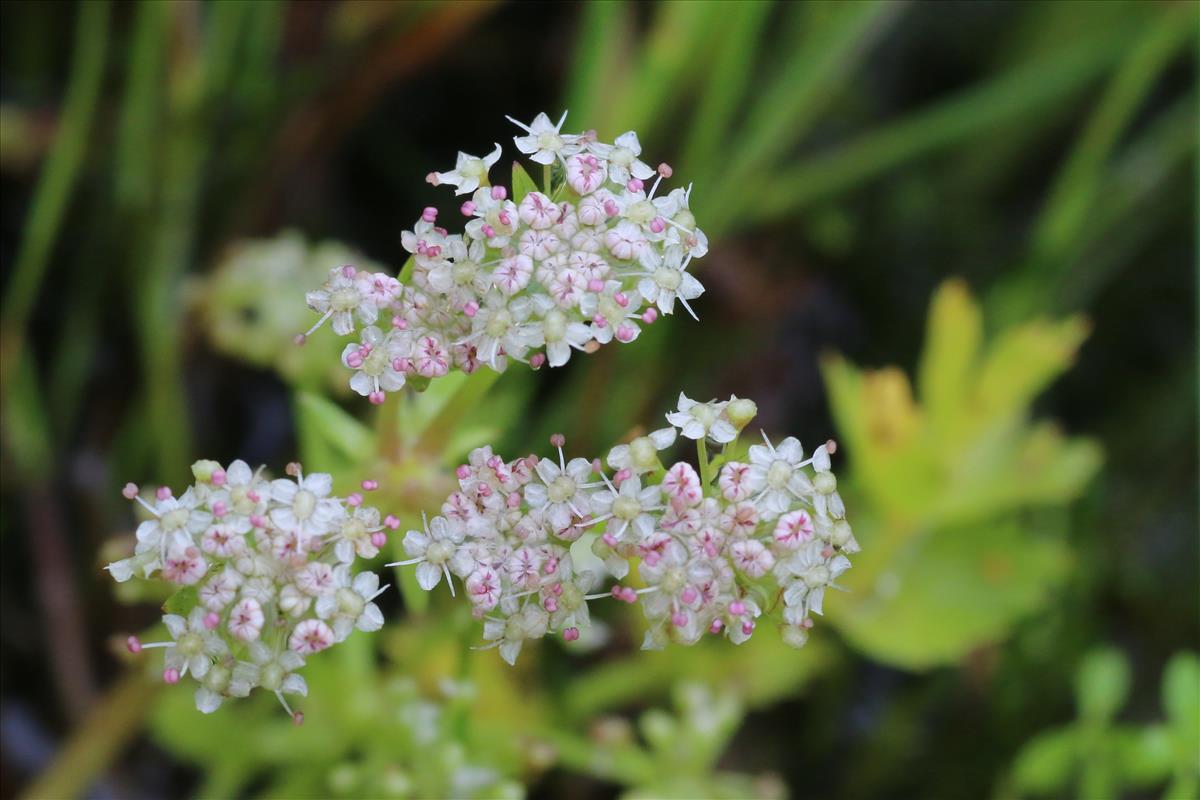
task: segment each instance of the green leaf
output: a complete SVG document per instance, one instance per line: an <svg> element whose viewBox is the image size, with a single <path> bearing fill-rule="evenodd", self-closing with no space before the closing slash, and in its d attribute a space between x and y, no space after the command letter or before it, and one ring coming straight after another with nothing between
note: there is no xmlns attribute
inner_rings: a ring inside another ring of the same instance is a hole
<svg viewBox="0 0 1200 800"><path fill-rule="evenodd" d="M197 586L191 585L182 587L172 594L163 604L163 610L167 613L187 617L199 603Z"/></svg>
<svg viewBox="0 0 1200 800"><path fill-rule="evenodd" d="M520 204L527 194L540 190L537 185L527 172L520 162L514 161L512 169L512 199L514 203Z"/></svg>
<svg viewBox="0 0 1200 800"><path fill-rule="evenodd" d="M937 290L931 303L925 346L919 369L919 396L940 436L948 438L958 432L959 417L964 412L969 388L972 384L982 340L983 323L979 307L972 298L965 282L960 279L953 279L946 282Z"/></svg>
<svg viewBox="0 0 1200 800"><path fill-rule="evenodd" d="M302 456L310 464L310 468L332 469L333 465L327 463L326 459L333 458L343 459L347 463L362 463L375 449L374 437L369 429L331 400L309 392L301 391L295 395L297 428Z"/></svg>
<svg viewBox="0 0 1200 800"><path fill-rule="evenodd" d="M1180 752L1191 754L1192 766L1198 766L1196 757L1200 752L1200 658L1193 652L1184 652L1175 654L1168 663L1164 672L1162 687L1162 701L1171 731Z"/></svg>
<svg viewBox="0 0 1200 800"><path fill-rule="evenodd" d="M1045 604L1051 587L1063 579L1069 562L1064 544L1057 538L1031 534L1023 522L1014 518L965 529L946 529L916 535L880 530L856 522L865 549L854 557L854 567L838 581L849 593L828 593L825 602L826 614L856 648L881 661L917 671L956 662L973 650L1003 636L1015 622Z"/></svg>
<svg viewBox="0 0 1200 800"><path fill-rule="evenodd" d="M1165 726L1156 725L1138 729L1128 728L1117 731L1113 740L1119 775L1122 781L1128 785L1140 787L1149 787L1163 783L1170 776L1172 767L1172 746L1170 733Z"/></svg>
<svg viewBox="0 0 1200 800"><path fill-rule="evenodd" d="M1017 757L1013 767L1013 779L1016 790L1023 793L1046 794L1062 790L1066 787L1075 768L1079 748L1077 732L1072 728L1050 731L1040 734L1024 745Z"/></svg>
<svg viewBox="0 0 1200 800"><path fill-rule="evenodd" d="M1128 661L1122 653L1112 648L1108 648L1089 652L1079 668L1076 679L1076 696L1081 718L1099 722L1110 721L1123 706L1128 695L1131 677Z"/></svg>

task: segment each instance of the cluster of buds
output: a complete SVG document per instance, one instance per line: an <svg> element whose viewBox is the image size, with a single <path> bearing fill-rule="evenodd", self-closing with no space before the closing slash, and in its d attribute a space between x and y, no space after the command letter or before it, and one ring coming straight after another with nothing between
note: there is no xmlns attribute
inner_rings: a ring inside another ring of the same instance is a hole
<svg viewBox="0 0 1200 800"><path fill-rule="evenodd" d="M650 626L642 647L655 650L670 642L693 644L708 632L741 643L750 637L764 613L778 618L785 641L797 647L806 643L813 614L820 614L825 592L850 565L847 555L858 551L829 462L836 445L831 440L806 455L796 438L750 446L744 460L734 460L739 435L757 411L752 400L699 403L680 395L678 411L666 415L671 425L612 449L606 460L564 459L562 436L551 437L557 458L526 457L507 462L488 448L477 449L457 471L459 487L422 531L409 531L402 542L409 558L392 566L416 565L419 585L430 591L445 578L453 594L455 578L460 580L476 617L484 620L484 638L513 664L525 640L556 634L571 642L589 622L589 602L607 598L641 605ZM658 453L674 444L679 435L696 440L700 470L683 461L664 468ZM710 458L708 444L722 448Z"/></svg>
<svg viewBox="0 0 1200 800"><path fill-rule="evenodd" d="M641 147L635 132L624 133L612 143L599 142L594 132L566 134L545 115L541 113L529 126L512 120L524 133L514 138L515 147L545 169L542 191L514 184L511 190L489 183L489 169L501 158L500 144L484 158L460 153L454 170L429 174L429 183L453 185L459 195L471 195L459 208L466 221L462 234L451 234L437 223L437 209L427 208L401 241L411 256L411 280L406 284L385 273L362 272L351 266L335 267L323 287L308 294L308 305L322 316L300 343L328 320L337 334L357 336L343 351L342 362L353 371L351 389L377 403L409 381L427 381L457 369L469 373L484 365L502 372L510 358L536 367L564 365L574 350L588 351L614 340L628 344L662 314L673 314L677 301L695 318L690 302L702 294L703 286L687 271L691 258L704 256L709 246L689 207L690 189L658 190L673 171L666 163L654 168L640 160Z"/></svg>
<svg viewBox="0 0 1200 800"><path fill-rule="evenodd" d="M152 648L165 648L164 681L174 685L189 674L200 684L195 693L196 706L206 714L215 710L225 698L246 696L257 687L273 693L298 723L303 715L293 711L284 694L307 694L306 682L298 673L307 657L346 639L354 629L373 632L383 625L383 616L373 600L383 591L374 572L355 572L355 561L375 557L399 521L365 505L362 492L343 498L332 496L332 478L327 474L304 475L298 463L286 469L292 479L269 480L240 460L224 468L214 461L198 461L192 468L196 483L176 498L168 487L159 488L148 501L134 484L125 485L124 497L140 504L150 516L137 527L134 556L106 567L116 581L155 576L180 588L167 603L163 620L171 639L150 644L132 636L126 642L133 653ZM376 481L362 481L364 493L378 488Z"/></svg>

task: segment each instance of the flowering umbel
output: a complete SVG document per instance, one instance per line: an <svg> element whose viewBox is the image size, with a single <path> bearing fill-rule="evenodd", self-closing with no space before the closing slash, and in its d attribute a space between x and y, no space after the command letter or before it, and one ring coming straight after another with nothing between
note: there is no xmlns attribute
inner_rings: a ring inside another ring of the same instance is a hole
<svg viewBox="0 0 1200 800"><path fill-rule="evenodd" d="M641 147L635 132L627 132L611 143L599 142L594 132L566 134L544 114L528 125L512 120L524 133L513 139L518 150L543 167L544 183L540 191L517 165L512 189L490 184L489 171L502 155L499 143L485 158L459 153L454 170L429 174L429 183L454 186L459 195L471 195L459 208L466 221L463 233L452 233L437 224L437 209L427 207L412 228L401 235L404 248L411 254L411 278L404 283L385 273L362 272L350 265L333 268L325 285L308 294L308 305L322 316L300 343L328 320L337 334L357 336L343 351L342 362L353 371L350 387L376 404L406 384L444 376L453 368L469 373L483 366L503 372L510 358L536 367L565 365L574 350L589 350L612 341L630 343L661 314L673 314L677 302L695 318L690 302L701 295L704 287L687 271L692 258L704 256L709 246L689 207L691 187L660 192L662 181L673 173L666 163L654 168L640 160Z"/></svg>
<svg viewBox="0 0 1200 800"><path fill-rule="evenodd" d="M293 711L284 694L307 695L306 681L298 674L307 657L346 639L354 629L373 632L383 625L383 616L373 601L383 591L375 574L353 570L358 558L373 558L387 541L386 529L399 525L393 516L381 521L379 511L363 505L363 494L333 497L330 474L303 474L299 464L288 465L289 479L269 480L240 460L225 468L213 461L199 461L192 467L196 483L177 498L166 486L157 490L152 501L143 499L136 484L127 484L123 496L141 504L150 517L137 527L135 555L106 567L117 581L156 576L178 587L163 619L171 640L151 643L129 636L129 650L166 648L164 680L173 684L190 674L199 685L195 693L196 708L209 714L228 697L244 697L257 687L273 693L298 723L303 715ZM362 483L364 492L378 487L369 480Z"/></svg>
<svg viewBox="0 0 1200 800"><path fill-rule="evenodd" d="M555 633L572 642L589 623L589 602L607 597L641 605L650 626L642 647L654 650L670 642L693 644L706 634L721 635L738 644L751 637L762 616L776 617L786 642L799 647L806 642L813 614L821 614L825 592L850 565L848 555L858 551L831 468L832 440L806 453L794 437L750 446L745 461L731 460L739 434L757 411L746 399L699 403L680 395L679 411L666 415L671 426L612 449L607 458L610 474L599 460L565 459L562 436L552 437L557 457L528 456L507 462L487 447L476 450L457 471L460 489L449 496L438 515L402 540L409 559L395 565L416 565L419 584L428 591L445 579L453 593L456 578L484 626L483 637L511 664L526 641ZM699 471L686 461L664 467L657 453L675 443L677 433L698 440ZM641 588L619 583L600 587L635 573ZM586 536L592 539L590 555L571 545ZM711 443L724 449L710 459L707 446Z"/></svg>

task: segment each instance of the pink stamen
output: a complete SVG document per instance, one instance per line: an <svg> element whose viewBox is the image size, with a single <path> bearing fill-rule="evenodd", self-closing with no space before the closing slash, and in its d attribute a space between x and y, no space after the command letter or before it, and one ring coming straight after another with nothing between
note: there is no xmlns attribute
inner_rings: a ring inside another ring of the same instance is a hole
<svg viewBox="0 0 1200 800"><path fill-rule="evenodd" d="M391 322L393 327L400 330L406 330L408 326L407 321L398 315L394 315Z"/></svg>
<svg viewBox="0 0 1200 800"><path fill-rule="evenodd" d="M139 492L139 488L135 483L129 482L122 488L122 496L129 500L132 500L138 496Z"/></svg>
<svg viewBox="0 0 1200 800"><path fill-rule="evenodd" d="M356 369L362 366L363 358L359 351L355 351L348 354L346 359L347 366Z"/></svg>
<svg viewBox="0 0 1200 800"><path fill-rule="evenodd" d="M614 200L610 199L604 202L603 208L607 216L612 217L616 216L620 213L620 209L617 203Z"/></svg>
<svg viewBox="0 0 1200 800"><path fill-rule="evenodd" d="M623 308L627 307L629 303L629 299L626 293L622 292L616 292L613 297L618 306Z"/></svg>
<svg viewBox="0 0 1200 800"><path fill-rule="evenodd" d="M385 546L387 542L387 534L382 531L377 531L373 533L372 532L370 540L373 546L377 548L381 548Z"/></svg>
<svg viewBox="0 0 1200 800"><path fill-rule="evenodd" d="M427 182L431 185L436 186L440 185L440 179L436 172L429 172L425 178Z"/></svg>
<svg viewBox="0 0 1200 800"><path fill-rule="evenodd" d="M623 323L618 326L615 336L622 343L629 343L635 338L635 330L631 324Z"/></svg>
<svg viewBox="0 0 1200 800"><path fill-rule="evenodd" d="M564 641L571 642L579 639L580 635L578 628L574 627L569 627L563 630L563 637Z"/></svg>
<svg viewBox="0 0 1200 800"><path fill-rule="evenodd" d="M164 486L158 488L156 491L156 497L159 501L163 501L172 498L172 490L168 487Z"/></svg>
<svg viewBox="0 0 1200 800"><path fill-rule="evenodd" d="M370 479L366 479L361 482L361 488L365 491L373 491L377 489L379 485L377 481Z"/></svg>
<svg viewBox="0 0 1200 800"><path fill-rule="evenodd" d="M467 200L460 207L460 212L465 216L469 217L474 215L476 209L476 205L474 202Z"/></svg>
<svg viewBox="0 0 1200 800"><path fill-rule="evenodd" d="M387 395L381 390L372 392L368 395L369 403L376 405L380 405L384 403Z"/></svg>
<svg viewBox="0 0 1200 800"><path fill-rule="evenodd" d="M710 625L709 628L710 633L717 634L722 630L723 626L722 620L718 619L714 619Z"/></svg>
<svg viewBox="0 0 1200 800"><path fill-rule="evenodd" d="M689 586L685 588L681 595L682 602L689 604L693 603L697 599L698 594L694 588Z"/></svg>
<svg viewBox="0 0 1200 800"><path fill-rule="evenodd" d="M226 483L227 475L225 471L221 469L217 469L212 473L211 480L214 485L218 486L222 486Z"/></svg>
<svg viewBox="0 0 1200 800"><path fill-rule="evenodd" d="M259 502L261 498L260 494L254 490L249 490L246 495L247 499L255 503Z"/></svg>
<svg viewBox="0 0 1200 800"><path fill-rule="evenodd" d="M358 493L353 493L348 496L346 502L350 507L355 508L361 505L363 501L363 496Z"/></svg>
<svg viewBox="0 0 1200 800"><path fill-rule="evenodd" d="M179 671L173 668L167 668L163 674L163 679L165 683L173 685L178 683L181 677Z"/></svg>
<svg viewBox="0 0 1200 800"><path fill-rule="evenodd" d="M623 594L622 599L627 603L631 604L636 602L638 598L637 592L631 588L625 587L623 590Z"/></svg>
<svg viewBox="0 0 1200 800"><path fill-rule="evenodd" d="M482 483L478 486L477 492L480 497L486 498L490 497L493 493L492 488L488 484Z"/></svg>
<svg viewBox="0 0 1200 800"><path fill-rule="evenodd" d="M550 444L556 448L562 448L565 444L565 436L561 433L554 433L550 438Z"/></svg>
<svg viewBox="0 0 1200 800"><path fill-rule="evenodd" d="M544 601L543 606L547 612L551 613L555 613L558 609L558 601L554 598L548 598Z"/></svg>
<svg viewBox="0 0 1200 800"><path fill-rule="evenodd" d="M267 521L265 517L261 515L256 514L250 516L250 521L253 527L256 528L263 529L267 527Z"/></svg>
<svg viewBox="0 0 1200 800"><path fill-rule="evenodd" d="M204 618L203 623L207 629L212 630L218 626L220 622L220 616L215 612L209 611Z"/></svg>
<svg viewBox="0 0 1200 800"><path fill-rule="evenodd" d="M751 635L756 625L751 621L747 621L742 624L741 628L743 634L747 636Z"/></svg>
<svg viewBox="0 0 1200 800"><path fill-rule="evenodd" d="M611 548L617 546L618 541L614 535L609 532L607 532L601 537L605 544Z"/></svg>
<svg viewBox="0 0 1200 800"><path fill-rule="evenodd" d="M352 265L343 265L342 270L343 276L347 278L353 278L356 276L357 272L356 268Z"/></svg>
<svg viewBox="0 0 1200 800"><path fill-rule="evenodd" d="M398 529L400 525L400 520L395 516L389 514L384 520L384 525L392 530Z"/></svg>
<svg viewBox="0 0 1200 800"><path fill-rule="evenodd" d="M293 337L293 343L298 346L303 346L307 341L307 335L303 333L300 333Z"/></svg>
<svg viewBox="0 0 1200 800"><path fill-rule="evenodd" d="M522 500L521 496L519 492L513 492L508 495L506 502L507 508L514 509L519 508Z"/></svg>
<svg viewBox="0 0 1200 800"><path fill-rule="evenodd" d="M436 220L438 212L436 208L432 207L425 207L422 212L422 219L426 222L432 223Z"/></svg>
<svg viewBox="0 0 1200 800"><path fill-rule="evenodd" d="M644 186L643 181L637 178L631 178L627 185L628 190L635 193L643 191Z"/></svg>
<svg viewBox="0 0 1200 800"><path fill-rule="evenodd" d="M650 551L645 555L644 560L647 565L653 567L661 560L661 554L657 551Z"/></svg>
<svg viewBox="0 0 1200 800"><path fill-rule="evenodd" d="M632 477L632 471L628 468L622 468L616 472L613 479L614 483L618 484Z"/></svg>
<svg viewBox="0 0 1200 800"><path fill-rule="evenodd" d="M506 226L511 225L511 216L508 211L501 211L497 217L500 223Z"/></svg>
<svg viewBox="0 0 1200 800"><path fill-rule="evenodd" d="M495 235L495 231L493 227L488 224L484 224L481 229L484 234L486 238L493 238Z"/></svg>
<svg viewBox="0 0 1200 800"><path fill-rule="evenodd" d="M597 278L593 278L588 281L587 288L589 292L598 293L604 289L604 282Z"/></svg>
<svg viewBox="0 0 1200 800"><path fill-rule="evenodd" d="M530 366L535 370L543 366L546 360L546 357L544 353L535 353L530 359Z"/></svg>
<svg viewBox="0 0 1200 800"><path fill-rule="evenodd" d="M304 721L304 715L301 711L297 711L293 713L292 718L293 724L297 727L301 726Z"/></svg>
<svg viewBox="0 0 1200 800"><path fill-rule="evenodd" d="M503 186L493 186L491 190L491 197L495 200L505 200L507 197L507 189Z"/></svg>
<svg viewBox="0 0 1200 800"><path fill-rule="evenodd" d="M479 312L479 305L475 300L471 300L464 304L463 309L464 314L469 317L472 318Z"/></svg>
<svg viewBox="0 0 1200 800"><path fill-rule="evenodd" d="M224 517L228 512L228 508L225 502L221 501L217 501L213 506L212 510L214 515L219 518Z"/></svg>
<svg viewBox="0 0 1200 800"><path fill-rule="evenodd" d="M142 645L138 637L130 635L126 641L126 646L129 652L135 654L139 654L142 650Z"/></svg>
<svg viewBox="0 0 1200 800"><path fill-rule="evenodd" d="M455 473L457 478L461 480L467 479L471 474L471 468L465 464L457 466Z"/></svg>
<svg viewBox="0 0 1200 800"><path fill-rule="evenodd" d="M740 616L744 614L746 609L744 604L740 601L734 601L729 606L729 612L735 616Z"/></svg>
<svg viewBox="0 0 1200 800"><path fill-rule="evenodd" d="M658 312L656 308L650 307L642 314L642 319L645 324L653 324L658 318Z"/></svg>
<svg viewBox="0 0 1200 800"><path fill-rule="evenodd" d="M673 174L673 170L670 165L664 162L657 166L657 173L663 178L670 178Z"/></svg>
<svg viewBox="0 0 1200 800"><path fill-rule="evenodd" d="M688 618L686 614L682 612L677 612L672 615L671 622L676 627L682 627L686 625L688 621Z"/></svg>

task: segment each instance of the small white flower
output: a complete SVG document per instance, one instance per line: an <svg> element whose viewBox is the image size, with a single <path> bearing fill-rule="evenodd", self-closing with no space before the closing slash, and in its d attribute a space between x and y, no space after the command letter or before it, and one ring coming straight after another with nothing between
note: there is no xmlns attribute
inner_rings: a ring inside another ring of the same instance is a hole
<svg viewBox="0 0 1200 800"><path fill-rule="evenodd" d="M545 165L552 164L556 159L561 160L579 150L578 137L560 133L568 112L564 112L557 125L553 124L545 113L540 113L528 126L510 117L506 119L526 131L527 135L514 137L514 143L519 151L529 156L532 161Z"/></svg>
<svg viewBox="0 0 1200 800"><path fill-rule="evenodd" d="M334 332L342 336L350 334L355 328L355 315L365 325L373 324L378 316L378 308L370 296L364 293L356 280L358 272L352 267L335 267L330 272L330 276L323 286L307 294L306 299L308 306L322 315L320 319L306 335L310 335L327 320L331 320Z"/></svg>
<svg viewBox="0 0 1200 800"><path fill-rule="evenodd" d="M654 169L638 158L642 149L636 132L629 131L617 137L613 144L593 143L589 145L588 149L604 158L608 161L608 177L611 182L624 186L632 178L647 180L655 174Z"/></svg>
<svg viewBox="0 0 1200 800"><path fill-rule="evenodd" d="M487 182L489 169L500 159L502 147L496 143L492 152L482 158L466 154L460 151L457 155L455 168L451 171L436 173L437 183L451 184L456 187L456 194L460 195L472 193L482 184Z"/></svg>
<svg viewBox="0 0 1200 800"><path fill-rule="evenodd" d="M652 471L660 466L658 452L664 450L675 443L677 432L675 427L658 429L645 436L635 438L628 444L617 445L610 450L607 459L608 464L615 469L628 469L637 476Z"/></svg>
<svg viewBox="0 0 1200 800"><path fill-rule="evenodd" d="M454 591L453 583L450 576L450 563L465 536L464 530L450 524L444 517L436 516L432 520L426 521L424 533L414 530L408 531L403 540L403 546L410 560L390 563L385 566L404 566L410 564L417 564L416 577L421 588L428 591L436 587L444 573L452 595Z"/></svg>
<svg viewBox="0 0 1200 800"><path fill-rule="evenodd" d="M678 401L678 411L666 414L667 420L678 429L683 436L694 440L706 437L719 444L725 444L737 438L737 431L724 415L725 402L712 401L705 403L700 403L689 398L681 392Z"/></svg>
<svg viewBox="0 0 1200 800"><path fill-rule="evenodd" d="M688 301L699 297L705 289L696 278L686 271L691 256L684 256L681 248L674 246L669 246L648 276L638 281L638 290L646 301L656 305L663 314L673 314L675 300L678 299L692 317L699 320Z"/></svg>
<svg viewBox="0 0 1200 800"><path fill-rule="evenodd" d="M181 678L190 671L196 678L203 678L212 665L213 659L225 656L229 652L226 643L205 625L206 612L200 607L193 609L186 620L179 615L169 614L164 616L163 621L174 642L167 650L165 660L166 668L177 670Z"/></svg>
<svg viewBox="0 0 1200 800"><path fill-rule="evenodd" d="M351 579L349 566L341 565L334 572L335 590L319 598L316 603L316 612L319 617L330 622L338 643L347 638L354 628L368 632L380 629L384 621L380 609L372 601L389 587L379 587L378 577L372 572L362 572Z"/></svg>

